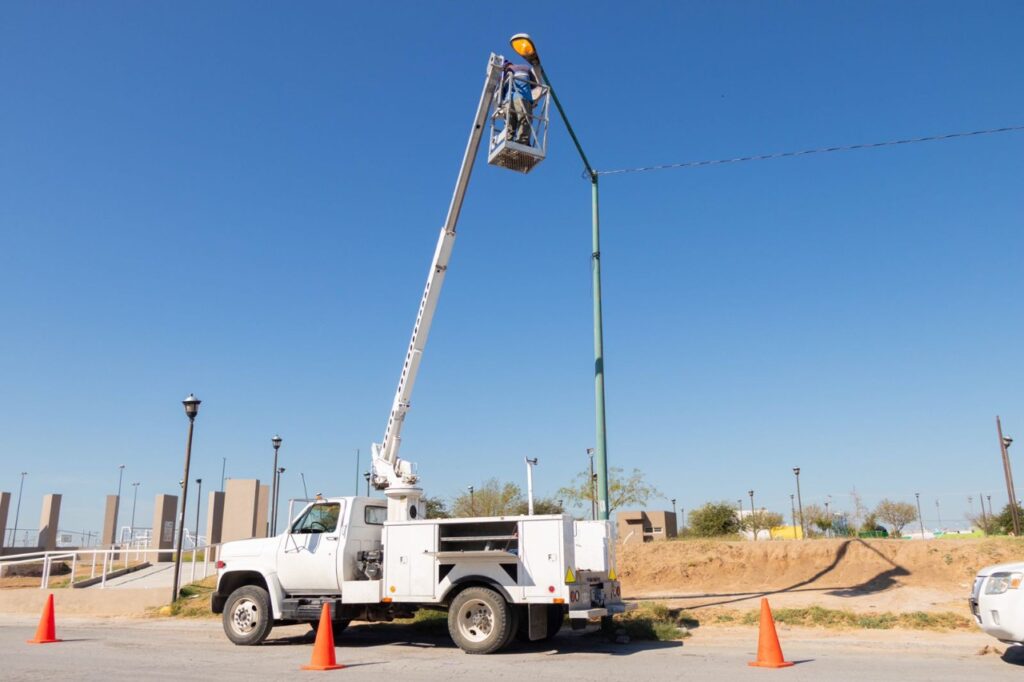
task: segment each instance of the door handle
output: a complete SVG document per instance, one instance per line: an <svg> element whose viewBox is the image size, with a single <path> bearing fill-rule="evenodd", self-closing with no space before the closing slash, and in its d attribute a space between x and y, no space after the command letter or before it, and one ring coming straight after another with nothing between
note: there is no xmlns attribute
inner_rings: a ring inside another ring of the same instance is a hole
<svg viewBox="0 0 1024 682"><path fill-rule="evenodd" d="M332 536L326 536L326 540L331 541L337 542L338 541L338 537Z"/></svg>

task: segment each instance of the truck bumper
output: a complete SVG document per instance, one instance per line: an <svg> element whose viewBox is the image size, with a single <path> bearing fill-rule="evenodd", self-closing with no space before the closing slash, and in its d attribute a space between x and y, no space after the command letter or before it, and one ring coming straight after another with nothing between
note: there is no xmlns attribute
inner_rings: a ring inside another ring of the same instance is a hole
<svg viewBox="0 0 1024 682"><path fill-rule="evenodd" d="M591 619L620 614L635 610L638 606L634 603L613 603L603 607L584 609L569 609L569 615L570 619Z"/></svg>

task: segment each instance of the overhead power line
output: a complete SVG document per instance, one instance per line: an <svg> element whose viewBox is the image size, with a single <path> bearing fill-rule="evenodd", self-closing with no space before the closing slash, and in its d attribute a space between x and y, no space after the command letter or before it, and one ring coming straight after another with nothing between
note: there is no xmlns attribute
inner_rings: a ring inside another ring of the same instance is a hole
<svg viewBox="0 0 1024 682"><path fill-rule="evenodd" d="M1024 131L1024 125L996 128L887 141L808 149L711 160L693 161L638 167L596 171L596 175L611 175L686 168L691 168L793 157L825 153L877 148L937 141L999 133Z"/></svg>

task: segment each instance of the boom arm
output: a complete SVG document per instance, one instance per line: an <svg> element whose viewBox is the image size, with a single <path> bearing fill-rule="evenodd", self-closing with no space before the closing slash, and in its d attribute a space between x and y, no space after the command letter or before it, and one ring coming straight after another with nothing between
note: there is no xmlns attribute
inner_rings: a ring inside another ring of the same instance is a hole
<svg viewBox="0 0 1024 682"><path fill-rule="evenodd" d="M410 401L418 369L427 340L456 237L456 227L485 126L490 103L501 74L504 58L491 53L483 90L465 151L446 219L440 233L422 297L382 443L373 445L373 484L379 489L395 486L408 486L416 484L417 478L410 462L400 460L398 456L404 419L410 407Z"/></svg>

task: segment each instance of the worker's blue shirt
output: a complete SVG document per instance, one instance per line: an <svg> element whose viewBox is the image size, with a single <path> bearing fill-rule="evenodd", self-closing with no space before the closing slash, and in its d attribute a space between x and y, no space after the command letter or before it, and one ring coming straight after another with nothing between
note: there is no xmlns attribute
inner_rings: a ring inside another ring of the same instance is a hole
<svg viewBox="0 0 1024 682"><path fill-rule="evenodd" d="M506 91L505 95L507 99L522 99L533 104L532 85L530 82L530 74L526 67L521 67L525 70L520 70L513 66L512 77L506 81Z"/></svg>

